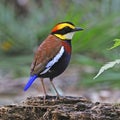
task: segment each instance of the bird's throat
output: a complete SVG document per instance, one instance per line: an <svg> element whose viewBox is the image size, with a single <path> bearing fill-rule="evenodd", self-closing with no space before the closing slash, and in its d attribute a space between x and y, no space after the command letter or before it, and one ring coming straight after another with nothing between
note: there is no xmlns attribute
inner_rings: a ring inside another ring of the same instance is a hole
<svg viewBox="0 0 120 120"><path fill-rule="evenodd" d="M69 32L71 33L62 34L64 35L60 34L54 34L55 36L63 40L67 40L65 39L71 40L72 39L75 32Z"/></svg>

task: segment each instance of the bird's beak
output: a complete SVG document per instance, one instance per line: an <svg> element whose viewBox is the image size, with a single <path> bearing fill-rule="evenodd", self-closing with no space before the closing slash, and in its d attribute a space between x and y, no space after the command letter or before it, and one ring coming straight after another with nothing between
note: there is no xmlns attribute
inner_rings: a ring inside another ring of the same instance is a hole
<svg viewBox="0 0 120 120"><path fill-rule="evenodd" d="M75 31L82 31L83 29L84 28L76 27L72 30Z"/></svg>

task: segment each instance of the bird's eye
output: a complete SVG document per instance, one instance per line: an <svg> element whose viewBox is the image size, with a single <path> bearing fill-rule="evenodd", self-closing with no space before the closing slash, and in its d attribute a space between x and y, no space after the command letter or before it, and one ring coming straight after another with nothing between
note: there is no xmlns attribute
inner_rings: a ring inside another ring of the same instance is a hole
<svg viewBox="0 0 120 120"><path fill-rule="evenodd" d="M70 27L67 26L63 28L52 33L55 34L62 34L62 35L73 31L72 30Z"/></svg>
<svg viewBox="0 0 120 120"><path fill-rule="evenodd" d="M71 32L71 27L70 29L67 25L65 28L64 26L64 32L66 33Z"/></svg>

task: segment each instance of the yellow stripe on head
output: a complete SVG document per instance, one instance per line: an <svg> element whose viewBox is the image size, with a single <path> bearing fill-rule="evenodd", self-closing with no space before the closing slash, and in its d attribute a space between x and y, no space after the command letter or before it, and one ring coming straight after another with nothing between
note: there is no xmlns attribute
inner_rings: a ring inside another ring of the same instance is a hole
<svg viewBox="0 0 120 120"><path fill-rule="evenodd" d="M73 29L76 28L72 25L67 23L61 23L63 24L59 24L58 27L60 29L62 29L67 26Z"/></svg>
<svg viewBox="0 0 120 120"><path fill-rule="evenodd" d="M52 32L53 32L63 29L65 27L70 27L72 30L73 28L74 30L75 26L67 22L63 22L65 23L60 23L55 26L52 30Z"/></svg>
<svg viewBox="0 0 120 120"><path fill-rule="evenodd" d="M64 35L56 34L54 35L62 40L65 40L66 39Z"/></svg>

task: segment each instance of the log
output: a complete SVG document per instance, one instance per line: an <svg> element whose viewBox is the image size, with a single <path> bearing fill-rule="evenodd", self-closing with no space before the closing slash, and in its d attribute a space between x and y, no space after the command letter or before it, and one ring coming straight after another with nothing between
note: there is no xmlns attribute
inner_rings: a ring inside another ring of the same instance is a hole
<svg viewBox="0 0 120 120"><path fill-rule="evenodd" d="M56 97L54 96L47 96L45 103L44 102L43 97L39 97L28 97L26 100L19 104L2 106L0 108L0 120L120 120L120 104L101 103L98 102L94 103L87 99L82 97L73 97L69 96L61 97L60 99L56 99Z"/></svg>

